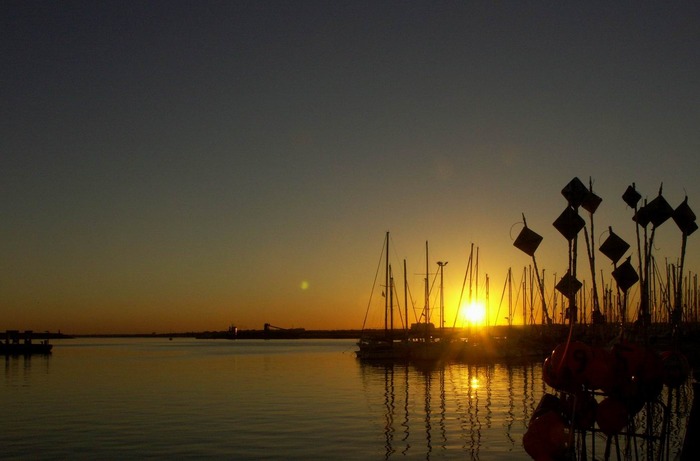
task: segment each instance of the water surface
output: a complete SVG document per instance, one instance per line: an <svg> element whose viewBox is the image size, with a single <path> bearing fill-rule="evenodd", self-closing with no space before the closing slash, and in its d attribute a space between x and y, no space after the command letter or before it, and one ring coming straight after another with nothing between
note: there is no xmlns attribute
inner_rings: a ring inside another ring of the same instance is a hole
<svg viewBox="0 0 700 461"><path fill-rule="evenodd" d="M547 389L541 379L541 364L473 366L458 363L435 368L362 364L354 356L354 340L243 341L178 339L78 339L54 341L54 353L47 357L13 357L5 359L0 401L4 415L0 433L1 458L66 459L186 458L195 459L466 459L495 460L530 459L522 447L522 436L532 412Z"/></svg>

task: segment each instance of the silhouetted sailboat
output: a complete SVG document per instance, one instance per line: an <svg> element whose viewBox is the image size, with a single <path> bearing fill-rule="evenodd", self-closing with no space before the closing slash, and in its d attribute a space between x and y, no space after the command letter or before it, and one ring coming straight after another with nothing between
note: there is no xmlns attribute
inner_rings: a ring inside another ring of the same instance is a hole
<svg viewBox="0 0 700 461"><path fill-rule="evenodd" d="M445 335L443 316L444 314L443 307L443 287L442 278L444 266L448 263L442 261L438 262L441 277L440 290L441 302L440 309L440 324L437 329L431 320L429 276L429 259L428 242L426 241L425 245L426 263L425 290L425 299L424 309L421 317L424 321L412 324L409 332L408 343L409 353L410 359L417 361L440 361L452 358L457 355L459 344L453 341Z"/></svg>
<svg viewBox="0 0 700 461"><path fill-rule="evenodd" d="M386 232L384 247L385 253L385 291L383 292L384 300L384 326L383 333L371 332L365 329L366 325L363 325L362 335L357 344L358 348L356 355L359 359L368 360L404 360L408 358L408 353L405 340L395 338L395 334L393 320L394 308L393 301L394 287L389 258L389 231ZM371 305L371 298L368 307L368 313ZM366 323L367 317L364 318Z"/></svg>

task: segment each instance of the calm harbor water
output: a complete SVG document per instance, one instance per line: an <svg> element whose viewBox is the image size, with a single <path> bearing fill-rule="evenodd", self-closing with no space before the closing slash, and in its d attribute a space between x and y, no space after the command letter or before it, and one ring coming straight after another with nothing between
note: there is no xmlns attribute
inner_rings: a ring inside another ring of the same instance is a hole
<svg viewBox="0 0 700 461"><path fill-rule="evenodd" d="M218 459L464 459L497 460L530 459L522 447L522 437L531 414L547 389L541 378L541 364L473 366L455 363L429 370L411 366L366 365L354 359L354 340L237 341L181 339L79 339L54 341L54 353L48 357L6 357L0 399L3 416L0 426L0 459L125 459L129 458Z"/></svg>

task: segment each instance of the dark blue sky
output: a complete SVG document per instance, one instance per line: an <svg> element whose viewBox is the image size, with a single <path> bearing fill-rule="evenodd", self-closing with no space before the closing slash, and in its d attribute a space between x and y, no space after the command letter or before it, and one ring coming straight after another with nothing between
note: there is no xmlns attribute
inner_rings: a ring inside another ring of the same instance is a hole
<svg viewBox="0 0 700 461"><path fill-rule="evenodd" d="M453 260L453 290L458 290L470 243L480 246L484 269L499 286L508 267L522 268L529 261L511 247L512 227L525 211L530 225L545 236L541 265L551 273L566 271L565 243L550 225L565 205L559 191L572 177L593 178L595 191L604 198L596 226L603 231L610 224L632 240L631 212L618 197L632 181L651 200L663 181L666 199L675 207L688 193L691 207L700 199L697 177L700 168L700 6L694 2L372 2L298 1L204 2L21 2L0 5L2 121L0 128L0 252L0 306L14 321L0 327L93 331L222 328L231 322L254 329L265 323L314 327L359 327L373 275L375 256L386 229L398 239L398 255L420 272L424 240L430 240L434 259ZM679 238L671 224L659 235L660 254L677 259ZM690 269L700 264L691 242Z"/></svg>

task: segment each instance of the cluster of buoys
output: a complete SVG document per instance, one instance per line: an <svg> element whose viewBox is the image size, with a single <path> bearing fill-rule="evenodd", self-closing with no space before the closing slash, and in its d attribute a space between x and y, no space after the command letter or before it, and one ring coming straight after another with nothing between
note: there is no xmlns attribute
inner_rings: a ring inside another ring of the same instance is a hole
<svg viewBox="0 0 700 461"><path fill-rule="evenodd" d="M561 458L571 442L569 428L587 430L597 424L599 429L607 435L619 434L627 425L631 417L637 414L647 402L653 402L659 397L664 385L673 388L679 387L688 379L690 367L684 355L676 351L658 353L652 349L629 341L622 341L609 348L593 347L579 340L559 344L545 360L543 366L543 379L546 384L560 392L561 397L546 393L532 417L523 439L524 448L529 455L538 460ZM603 397L599 402L596 395Z"/></svg>
<svg viewBox="0 0 700 461"><path fill-rule="evenodd" d="M545 360L543 366L543 378L546 384L559 391L576 393L582 390L593 391L600 391L604 394L629 399L639 400L643 402L652 401L658 397L664 384L672 388L680 386L688 377L690 369L687 360L681 352L671 351L660 354L651 348L627 341L620 342L610 348L592 347L580 341L559 344Z"/></svg>

